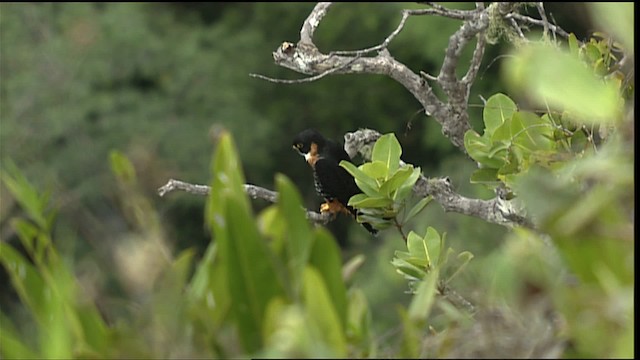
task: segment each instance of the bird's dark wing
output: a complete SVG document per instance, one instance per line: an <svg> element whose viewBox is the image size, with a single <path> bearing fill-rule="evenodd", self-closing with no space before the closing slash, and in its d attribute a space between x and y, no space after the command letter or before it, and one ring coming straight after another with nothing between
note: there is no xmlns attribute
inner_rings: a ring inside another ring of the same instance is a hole
<svg viewBox="0 0 640 360"><path fill-rule="evenodd" d="M320 158L315 165L315 175L320 186L323 194L329 195L325 197L336 199L346 206L351 196L362 192L357 186L352 176L336 162L331 159L324 159Z"/></svg>

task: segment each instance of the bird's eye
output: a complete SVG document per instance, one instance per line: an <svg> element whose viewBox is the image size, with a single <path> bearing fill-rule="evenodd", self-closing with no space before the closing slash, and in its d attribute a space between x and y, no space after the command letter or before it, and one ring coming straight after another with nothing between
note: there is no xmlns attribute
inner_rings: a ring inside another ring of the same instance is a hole
<svg viewBox="0 0 640 360"><path fill-rule="evenodd" d="M294 146L296 146L296 148L301 149L303 145L302 143L298 143Z"/></svg>

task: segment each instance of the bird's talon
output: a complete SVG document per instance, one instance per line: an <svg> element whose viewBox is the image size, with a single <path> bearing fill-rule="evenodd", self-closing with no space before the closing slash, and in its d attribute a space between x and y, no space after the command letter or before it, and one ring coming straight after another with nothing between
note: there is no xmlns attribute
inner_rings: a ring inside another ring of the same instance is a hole
<svg viewBox="0 0 640 360"><path fill-rule="evenodd" d="M322 213L329 212L331 211L331 207L329 203L322 203L320 207L320 212Z"/></svg>

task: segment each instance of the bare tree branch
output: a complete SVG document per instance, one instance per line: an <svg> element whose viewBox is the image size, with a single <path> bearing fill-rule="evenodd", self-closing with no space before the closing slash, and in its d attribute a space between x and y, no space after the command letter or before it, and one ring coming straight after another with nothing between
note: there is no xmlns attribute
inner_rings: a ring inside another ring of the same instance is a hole
<svg viewBox="0 0 640 360"><path fill-rule="evenodd" d="M381 44L360 50L350 51L332 51L328 55L321 53L313 43L313 34L320 21L325 16L330 3L318 3L302 25L300 41L295 46L289 42L284 42L273 54L276 64L305 74L318 75L313 80L324 77L330 69L336 74L357 74L361 73L378 74L389 76L404 86L421 104L427 116L431 116L442 125L442 131L462 152L466 153L464 146L464 134L470 128L467 111L468 95L480 65L486 43L483 34L488 25L489 18L483 3L476 3L476 10L463 10L449 9L434 3L429 3L430 9L404 9L399 24L385 39ZM461 28L451 36L441 71L438 77L420 76L426 73L415 73L404 64L394 59L387 49L390 43L403 29L408 18L414 15L434 15L447 17L464 21ZM473 58L466 75L462 80L457 79L455 74L459 58L467 43L474 37L478 38ZM437 98L427 80L435 79L444 90L448 98L446 103ZM373 56L362 57L369 54Z"/></svg>
<svg viewBox="0 0 640 360"><path fill-rule="evenodd" d="M497 16L513 22L516 29L520 29L517 21L544 27L545 31L552 31L568 37L562 29L548 22L542 3L535 3L543 20L538 20L516 13L517 4L503 2L493 3L486 8L483 2L477 2L475 10L463 10L451 9L435 3L427 3L429 9L403 9L398 26L378 45L355 51L333 51L327 54L320 52L313 42L315 32L331 6L331 2L319 2L303 22L300 32L300 38L297 43L285 42L272 54L277 65L311 76L307 78L294 80L276 79L257 74L250 76L277 83L294 84L315 81L332 74L379 74L391 77L406 88L421 104L426 115L431 116L441 125L443 134L465 154L464 135L469 128L468 101L470 89L478 74L487 41L484 34L489 25L491 16ZM444 59L439 74L435 77L422 71L415 72L394 58L388 51L388 46L404 28L409 16L431 15L447 17L463 21L460 28L450 36ZM458 194L453 188L448 178L427 178L422 176L414 187L414 194L424 197L430 195L446 210L480 218L488 222L508 226L534 226L520 211L498 191L496 198L489 200L471 199ZM345 135L345 150L352 158L359 153L366 159L370 159L372 147L380 134L373 130L363 129ZM206 195L211 189L207 186L190 184L171 179L167 184L159 189L160 197L173 190L180 190L199 195ZM456 76L461 55L472 39L476 39L473 55L465 75L461 79ZM254 185L246 184L245 191L254 199L260 198L272 202L277 202L277 193ZM314 222L325 223L331 220L329 215L307 211L307 217ZM437 83L444 91L447 100L441 100L435 94L429 82Z"/></svg>
<svg viewBox="0 0 640 360"><path fill-rule="evenodd" d="M565 38L569 38L569 33L568 33L557 25L550 23L545 18L544 20L536 19L517 13L510 13L505 16L506 19L514 19L522 22L527 24L541 26L546 27L555 33Z"/></svg>
<svg viewBox="0 0 640 360"><path fill-rule="evenodd" d="M177 190L184 191L191 194L202 196L208 196L211 190L211 187L206 185L193 184L174 179L170 179L167 183L158 189L159 196L163 197L168 193ZM253 199L261 199L273 203L277 202L278 197L278 193L252 184L245 184L244 187L246 193ZM330 214L326 213L318 213L310 210L306 210L306 216L308 220L318 224L326 224L332 220Z"/></svg>
<svg viewBox="0 0 640 360"><path fill-rule="evenodd" d="M300 79L296 79L292 80L271 78L263 75L251 73L250 72L249 76L265 80L276 83L289 84L296 84L316 81L326 76L336 72L348 66L361 57L358 55L351 60L340 67L329 69L318 75L306 78Z"/></svg>
<svg viewBox="0 0 640 360"><path fill-rule="evenodd" d="M540 15L543 22L543 33L544 37L547 37L549 32L549 23L547 19L543 4L542 2L536 2L535 5Z"/></svg>
<svg viewBox="0 0 640 360"><path fill-rule="evenodd" d="M533 224L524 215L520 214L519 209L510 202L501 194L490 200L471 199L456 193L448 178L428 178L421 175L413 189L414 194L420 197L432 196L447 212L454 212L479 218L488 222L510 227L515 226L522 226L533 228ZM346 133L344 137L345 141L344 147L346 152L353 158L356 154L360 154L364 160L371 160L372 146L381 134L371 129L361 129L354 132Z"/></svg>
<svg viewBox="0 0 640 360"><path fill-rule="evenodd" d="M509 227L516 226L522 226L533 228L533 224L525 216L521 214L518 208L508 201L502 192L498 192L496 198L489 200L471 199L457 193L448 178L428 178L422 175L412 189L415 195L421 197L431 196L448 212L454 212L479 218L488 222ZM373 129L360 129L353 132L349 132L344 135L344 149L352 159L359 153L365 161L371 160L372 148L381 134ZM202 196L207 196L211 190L210 186L186 183L175 179L170 179L166 184L158 189L159 196L163 196L172 191L179 190ZM278 201L278 193L252 184L244 184L244 190L253 199L262 199L274 203ZM326 213L319 213L307 210L307 218L315 223L326 224L333 219Z"/></svg>
<svg viewBox="0 0 640 360"><path fill-rule="evenodd" d="M300 42L304 43L313 44L313 36L316 29L332 4L331 2L319 2L314 8L310 14L304 22L302 28L300 32Z"/></svg>

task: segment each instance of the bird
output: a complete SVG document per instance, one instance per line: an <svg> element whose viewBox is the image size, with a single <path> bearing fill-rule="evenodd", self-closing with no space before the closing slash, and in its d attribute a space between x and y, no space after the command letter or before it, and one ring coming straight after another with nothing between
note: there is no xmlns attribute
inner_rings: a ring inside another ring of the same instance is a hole
<svg viewBox="0 0 640 360"><path fill-rule="evenodd" d="M352 175L339 165L342 160L350 161L350 157L338 143L326 138L320 133L314 129L305 129L295 136L292 143L293 149L303 156L313 170L314 183L315 189L319 196L323 197L325 201L320 208L321 213L328 212L334 216L339 213L351 214L354 218L359 214L357 210L347 204L351 196L362 193ZM362 222L363 227L372 235L376 235L378 231L370 223Z"/></svg>

